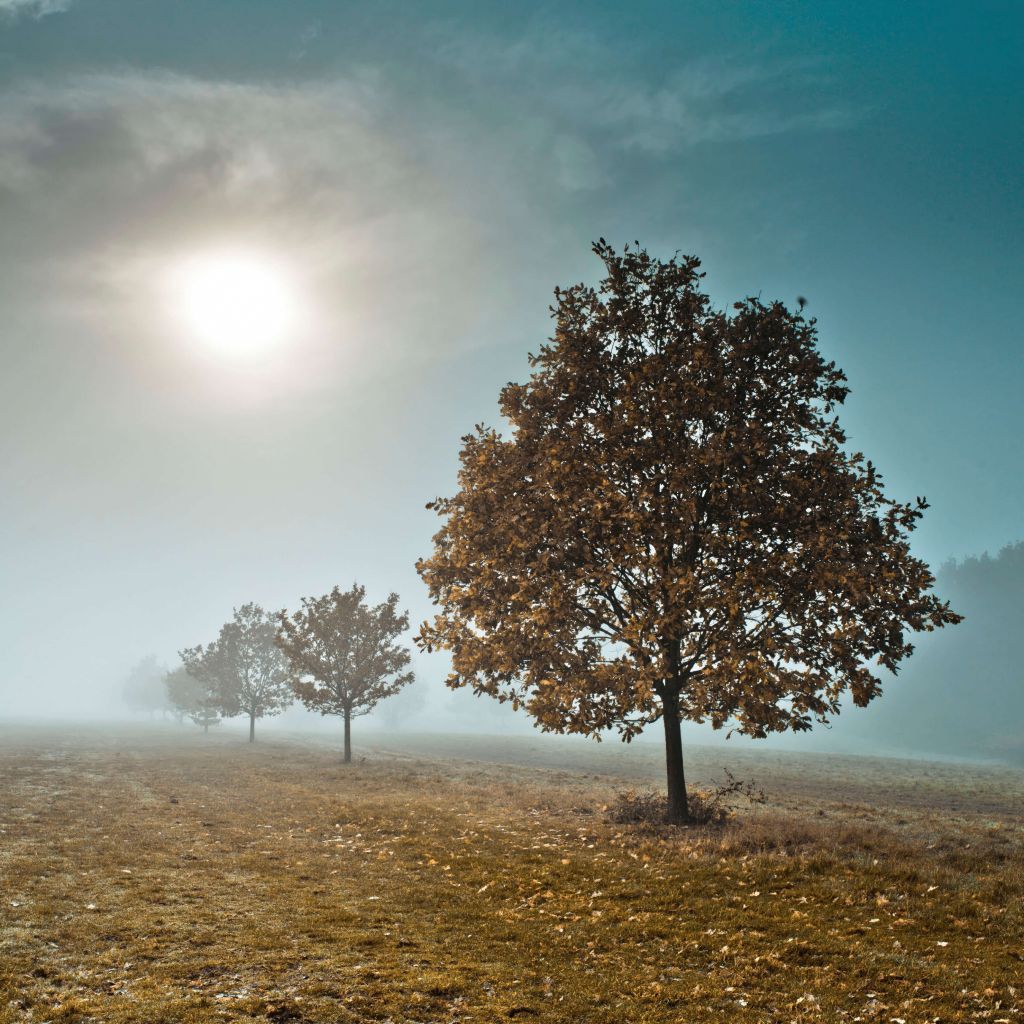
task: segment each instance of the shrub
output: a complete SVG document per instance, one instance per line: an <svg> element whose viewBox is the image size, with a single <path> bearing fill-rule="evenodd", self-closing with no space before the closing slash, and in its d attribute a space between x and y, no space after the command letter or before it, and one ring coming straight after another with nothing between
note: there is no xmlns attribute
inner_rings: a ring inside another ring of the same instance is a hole
<svg viewBox="0 0 1024 1024"><path fill-rule="evenodd" d="M725 768L725 781L712 789L693 790L688 799L689 819L686 825L709 826L721 826L735 814L738 799L749 803L766 803L765 793L753 783L737 779ZM663 825L667 823L669 810L666 796L654 792L630 790L616 794L616 798L608 811L609 820L617 824Z"/></svg>

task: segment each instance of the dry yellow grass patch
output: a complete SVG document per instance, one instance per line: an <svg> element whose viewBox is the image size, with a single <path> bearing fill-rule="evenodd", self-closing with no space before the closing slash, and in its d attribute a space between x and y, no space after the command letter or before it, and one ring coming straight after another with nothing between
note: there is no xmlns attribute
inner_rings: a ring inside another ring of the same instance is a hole
<svg viewBox="0 0 1024 1024"><path fill-rule="evenodd" d="M823 796L801 817L790 807L769 806L721 831L638 830L609 824L599 809L615 783L572 772L379 753L344 767L333 750L277 742L248 747L234 737L153 731L152 735L0 737L0 1022L392 1021L676 1022L681 1021L1018 1021L1024 995L1024 856L1011 776L1003 805L960 821L939 810L901 808L884 820L864 821Z"/></svg>

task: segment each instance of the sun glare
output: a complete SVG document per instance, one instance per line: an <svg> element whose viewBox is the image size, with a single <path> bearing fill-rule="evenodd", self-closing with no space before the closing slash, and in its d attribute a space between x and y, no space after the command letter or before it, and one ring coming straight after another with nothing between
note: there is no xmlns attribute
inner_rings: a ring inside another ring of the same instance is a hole
<svg viewBox="0 0 1024 1024"><path fill-rule="evenodd" d="M236 358L255 357L286 343L294 331L298 317L298 304L296 290L286 269L269 257L247 252L216 252L194 257L183 262L173 278L171 299L178 316L191 335L206 349L215 355Z"/></svg>

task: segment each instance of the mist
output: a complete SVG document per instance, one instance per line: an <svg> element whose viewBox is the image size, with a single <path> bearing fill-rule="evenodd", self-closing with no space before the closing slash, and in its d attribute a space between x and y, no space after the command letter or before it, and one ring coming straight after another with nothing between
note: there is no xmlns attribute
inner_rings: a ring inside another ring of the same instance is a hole
<svg viewBox="0 0 1024 1024"><path fill-rule="evenodd" d="M954 760L971 759L1019 764L1024 756L1017 724L1024 712L1024 695L1018 662L1017 631L1024 609L1024 546L1023 542L1006 546L995 555L984 554L946 562L937 571L936 588L965 619L956 629L919 637L915 652L898 675L885 677L882 695L866 709L847 704L829 726L803 734L780 734L758 741L691 723L683 725L688 744L727 745L744 751L753 747ZM114 668L107 683L67 691L61 704L53 701L53 691L9 693L5 716L9 722L41 723L110 722L122 727L196 729L169 706L163 680L168 671L179 664L175 651L162 651ZM528 716L492 699L446 688L437 658L414 655L416 681L360 719L358 728L374 744L387 743L388 736L403 734L485 734L542 737ZM280 737L306 734L327 739L340 735L337 721L308 711L297 702L278 716L261 721L261 734ZM222 729L242 735L246 723L241 718L224 720ZM659 724L633 742L659 744ZM609 731L603 743L618 744L619 738ZM557 745L555 735L544 738Z"/></svg>
<svg viewBox="0 0 1024 1024"><path fill-rule="evenodd" d="M1017 296L1023 293L1024 5L1002 1L881 3L378 0L0 0L0 1024L474 1022L1013 1021L1024 1015L1024 698L1019 639L1024 611L1024 364Z"/></svg>
<svg viewBox="0 0 1024 1024"><path fill-rule="evenodd" d="M851 448L867 452L899 498L925 494L933 505L914 538L915 551L935 568L965 557L938 580L967 618L961 629L922 639L917 652L870 710L850 709L832 729L772 741L1009 757L1000 703L1015 700L1008 650L1013 555L982 556L1020 542L1020 329L1005 296L1019 286L1020 193L1003 169L1020 164L1020 141L985 96L1012 96L1013 71L978 22L886 12L895 49L880 54L871 16L842 25L824 12L779 26L769 12L686 13L658 4L640 21L611 6L559 12L528 4L520 24L455 3L371 18L347 6L250 4L244 43L231 16L188 3L180 18L156 4L22 2L3 5L0 130L0 302L5 373L0 381L0 472L2 476L0 712L5 719L150 720L124 702L124 682L144 658L172 670L181 648L211 640L236 607L253 600L272 612L358 580L376 601L397 590L414 629L434 612L414 564L429 552L437 521L424 504L455 489L459 440L476 422L499 426L498 390L530 373L527 357L549 337L552 289L596 277L591 241L643 239L654 253L695 252L703 258L711 297L724 306L747 294L808 299L825 354L846 370L853 391L844 413ZM166 298L180 262L228 249L284 266L303 312L286 345L247 362L202 346ZM446 657L413 653L414 685L366 720L378 729L532 731L529 720L492 701L445 689ZM276 725L318 729L329 725L293 708ZM938 49L945 57L923 91L918 72ZM717 742L722 734L693 728L690 741ZM952 279L970 300L949 301Z"/></svg>

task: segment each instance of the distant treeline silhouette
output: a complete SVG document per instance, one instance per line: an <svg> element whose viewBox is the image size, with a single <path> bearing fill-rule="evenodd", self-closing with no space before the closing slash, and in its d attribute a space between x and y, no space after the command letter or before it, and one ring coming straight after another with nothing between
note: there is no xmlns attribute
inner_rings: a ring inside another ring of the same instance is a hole
<svg viewBox="0 0 1024 1024"><path fill-rule="evenodd" d="M937 588L965 618L957 630L921 637L917 650L898 679L889 682L884 697L872 718L875 738L927 752L969 757L988 756L1024 763L1024 685L1020 637L1024 626L1024 541L1004 547L994 558L988 554L945 563L937 573Z"/></svg>

